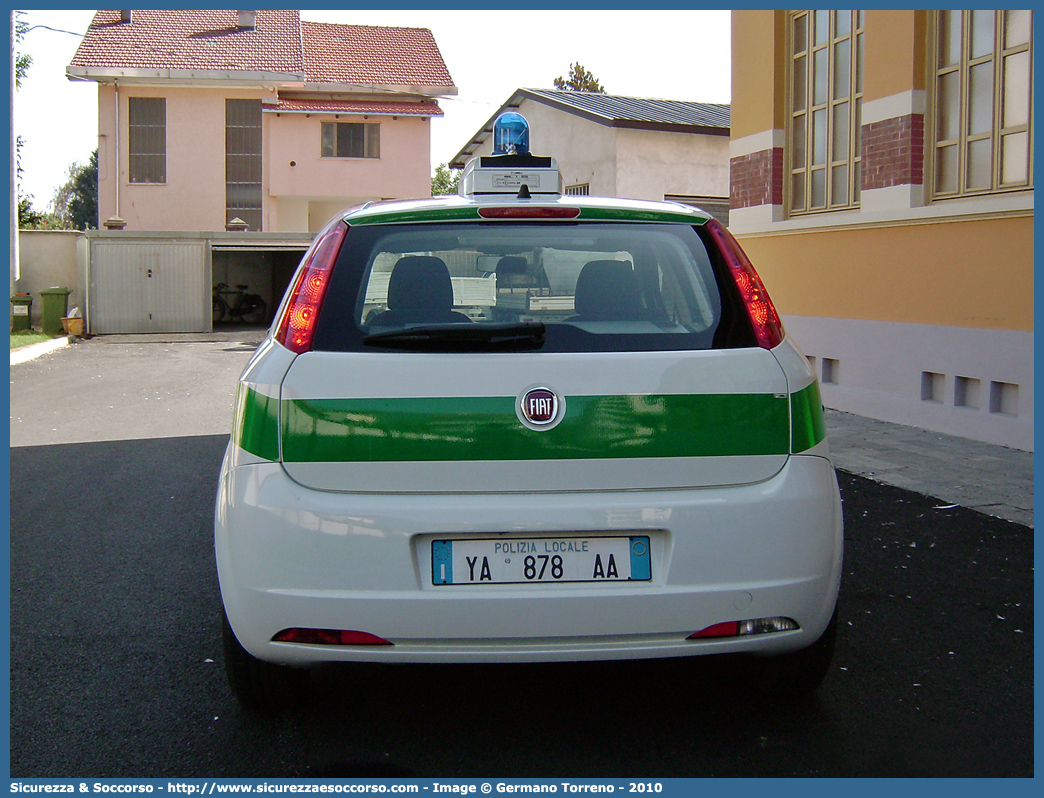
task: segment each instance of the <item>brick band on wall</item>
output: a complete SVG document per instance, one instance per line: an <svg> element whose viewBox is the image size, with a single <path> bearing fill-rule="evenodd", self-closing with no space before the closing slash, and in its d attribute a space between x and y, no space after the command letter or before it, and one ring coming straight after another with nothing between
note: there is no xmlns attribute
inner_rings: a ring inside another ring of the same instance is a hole
<svg viewBox="0 0 1044 798"><path fill-rule="evenodd" d="M783 205L783 148L773 148L733 158L730 162L730 208L735 209L766 205Z"/></svg>
<svg viewBox="0 0 1044 798"><path fill-rule="evenodd" d="M924 117L919 113L875 122L862 127L862 190L869 190L900 185L923 185L924 137Z"/></svg>

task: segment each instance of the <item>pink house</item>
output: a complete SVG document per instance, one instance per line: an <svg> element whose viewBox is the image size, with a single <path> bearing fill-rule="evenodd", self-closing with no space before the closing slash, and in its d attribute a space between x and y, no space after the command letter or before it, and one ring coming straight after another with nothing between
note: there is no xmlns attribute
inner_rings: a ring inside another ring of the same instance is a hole
<svg viewBox="0 0 1044 798"><path fill-rule="evenodd" d="M225 11L98 11L66 74L71 79L96 81L99 88L99 226L130 231L202 231L245 230L268 233L314 233L331 215L346 206L369 200L430 196L430 119L443 114L435 98L457 92L430 30L302 22L297 10Z"/></svg>

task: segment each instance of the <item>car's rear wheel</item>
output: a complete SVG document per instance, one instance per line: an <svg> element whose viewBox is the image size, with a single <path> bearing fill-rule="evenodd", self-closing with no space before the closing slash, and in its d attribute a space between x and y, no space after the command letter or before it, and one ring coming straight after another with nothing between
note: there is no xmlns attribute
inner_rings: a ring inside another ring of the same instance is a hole
<svg viewBox="0 0 1044 798"><path fill-rule="evenodd" d="M762 658L755 658L750 661L751 677L755 687L765 695L787 699L798 698L810 695L818 688L828 673L832 662L837 636L838 614L835 606L834 614L824 633L810 647L791 653Z"/></svg>
<svg viewBox="0 0 1044 798"><path fill-rule="evenodd" d="M257 325L263 323L267 314L267 306L263 299L259 297L253 297L250 307L243 313L243 320L246 324L253 325Z"/></svg>
<svg viewBox="0 0 1044 798"><path fill-rule="evenodd" d="M254 657L242 647L231 628L226 615L222 613L222 638L225 669L229 684L238 701L247 709L269 712L285 710L299 705L304 698L308 681L308 672L302 669L265 662Z"/></svg>

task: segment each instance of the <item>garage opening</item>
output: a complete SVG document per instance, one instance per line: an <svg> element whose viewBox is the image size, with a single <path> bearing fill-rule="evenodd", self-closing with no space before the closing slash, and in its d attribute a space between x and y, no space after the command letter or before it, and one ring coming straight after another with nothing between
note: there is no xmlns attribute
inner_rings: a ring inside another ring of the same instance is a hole
<svg viewBox="0 0 1044 798"><path fill-rule="evenodd" d="M214 330L232 327L267 327L271 322L280 302L307 247L307 241L300 244L266 245L212 245L212 267L212 321Z"/></svg>

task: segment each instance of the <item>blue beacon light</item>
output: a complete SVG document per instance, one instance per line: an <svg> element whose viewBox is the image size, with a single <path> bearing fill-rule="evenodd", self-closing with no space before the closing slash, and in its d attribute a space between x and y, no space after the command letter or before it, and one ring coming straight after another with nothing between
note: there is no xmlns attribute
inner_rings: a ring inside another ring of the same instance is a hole
<svg viewBox="0 0 1044 798"><path fill-rule="evenodd" d="M514 112L505 112L496 119L493 129L493 155L520 154L529 154L529 125L527 121L521 114Z"/></svg>

